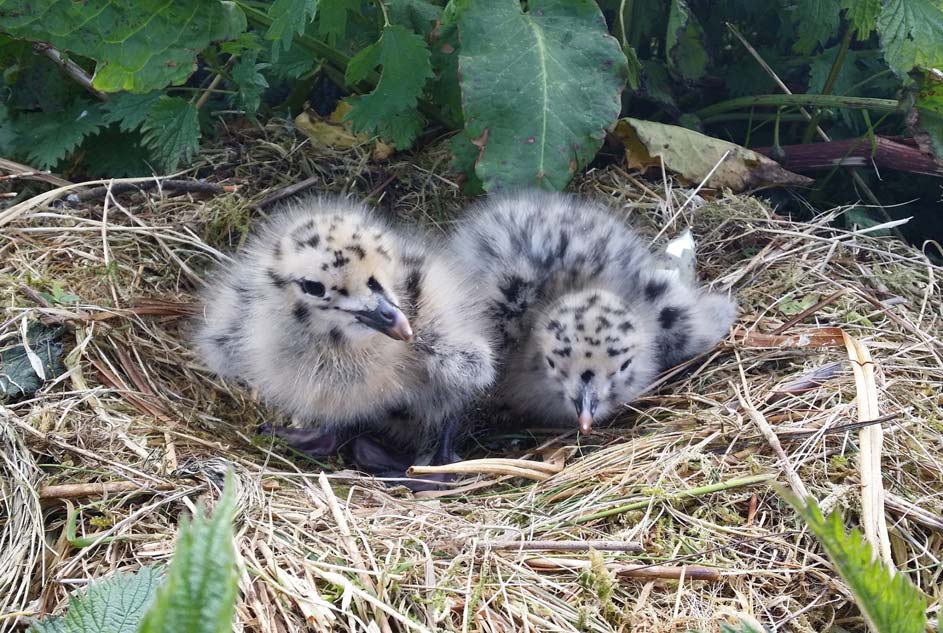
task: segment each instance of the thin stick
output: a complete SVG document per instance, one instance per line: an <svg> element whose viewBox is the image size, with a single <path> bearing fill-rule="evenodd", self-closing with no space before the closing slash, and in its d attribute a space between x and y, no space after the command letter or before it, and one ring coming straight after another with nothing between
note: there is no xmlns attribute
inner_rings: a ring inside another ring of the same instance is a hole
<svg viewBox="0 0 943 633"><path fill-rule="evenodd" d="M48 43L44 42L37 42L33 44L33 50L38 53L43 54L59 66L68 75L87 91L101 101L107 102L109 99L108 95L94 88L92 79L80 66L70 59L63 56L55 47Z"/></svg>
<svg viewBox="0 0 943 633"><path fill-rule="evenodd" d="M676 579L687 578L694 580L717 581L721 579L722 575L720 570L708 567L681 565L683 566L636 565L617 563L607 563L606 568L621 578L647 578ZM525 564L534 569L542 571L573 570L591 569L592 563L587 560L564 558L553 558L535 557L524 560Z"/></svg>
<svg viewBox="0 0 943 633"><path fill-rule="evenodd" d="M487 541L480 543L483 548L495 550L508 550L531 551L537 550L558 551L582 551L586 550L640 552L645 551L639 543L624 541L598 540L576 541L531 541L509 540L500 540L498 541Z"/></svg>
<svg viewBox="0 0 943 633"><path fill-rule="evenodd" d="M551 465L525 460L493 459L478 459L437 466L411 466L406 473L411 476L438 474L484 474L513 475L537 481L544 481L563 469ZM555 470L549 470L549 466Z"/></svg>
<svg viewBox="0 0 943 633"><path fill-rule="evenodd" d="M99 187L71 197L70 201L74 200L82 202L105 197L109 192L113 195L129 192L150 190L159 186L160 190L191 193L203 193L215 195L234 192L238 188L234 185L222 185L191 180L170 179L162 181L152 180L135 184L131 183L117 183L110 187Z"/></svg>
<svg viewBox="0 0 943 633"><path fill-rule="evenodd" d="M116 481L114 482L86 483L53 485L43 486L39 491L39 499L69 499L79 497L100 497L107 494L131 492L150 493L161 491L170 491L176 489L177 485L166 483L158 483L150 485L145 485L132 481Z"/></svg>
<svg viewBox="0 0 943 633"><path fill-rule="evenodd" d="M759 474L695 488L664 497L657 498L657 500L668 502L696 498L714 493L767 482L775 478L774 474ZM651 497L641 500L579 517L573 520L574 523L583 523L624 513L648 507L655 499Z"/></svg>

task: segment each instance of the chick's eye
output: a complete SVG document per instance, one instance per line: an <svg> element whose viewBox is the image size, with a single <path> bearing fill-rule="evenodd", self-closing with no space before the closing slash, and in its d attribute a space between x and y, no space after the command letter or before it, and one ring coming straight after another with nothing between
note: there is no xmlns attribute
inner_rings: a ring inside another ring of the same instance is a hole
<svg viewBox="0 0 943 633"><path fill-rule="evenodd" d="M322 297L325 292L325 287L323 283L309 280L304 280L300 283L302 291L307 294L318 297Z"/></svg>
<svg viewBox="0 0 943 633"><path fill-rule="evenodd" d="M551 369L555 368L555 364L553 360L549 357L546 357L546 361L549 366Z"/></svg>
<svg viewBox="0 0 943 633"><path fill-rule="evenodd" d="M630 359L626 360L620 367L620 371L624 371L628 368L632 361L631 357Z"/></svg>
<svg viewBox="0 0 943 633"><path fill-rule="evenodd" d="M370 290L374 292L381 292L383 289L379 282L375 278L371 276L367 281L367 285Z"/></svg>

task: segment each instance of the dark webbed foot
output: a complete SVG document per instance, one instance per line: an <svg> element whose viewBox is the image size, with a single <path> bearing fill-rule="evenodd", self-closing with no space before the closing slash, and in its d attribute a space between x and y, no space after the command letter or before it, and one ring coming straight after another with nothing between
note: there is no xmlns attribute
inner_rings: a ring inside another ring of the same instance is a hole
<svg viewBox="0 0 943 633"><path fill-rule="evenodd" d="M276 427L267 423L260 426L258 430L259 434L271 434L286 441L290 447L315 459L330 457L336 454L341 444L341 439L337 433L313 429L302 429L287 427Z"/></svg>
<svg viewBox="0 0 943 633"><path fill-rule="evenodd" d="M383 446L376 440L368 436L359 436L352 441L353 460L358 468L379 477L401 479L397 484L403 485L415 492L440 489L442 483L450 482L454 475L446 474L425 475L418 477L407 475L407 471L416 461L417 455L413 452L398 452ZM451 434L443 433L443 438L432 460L433 466L452 462L452 443Z"/></svg>

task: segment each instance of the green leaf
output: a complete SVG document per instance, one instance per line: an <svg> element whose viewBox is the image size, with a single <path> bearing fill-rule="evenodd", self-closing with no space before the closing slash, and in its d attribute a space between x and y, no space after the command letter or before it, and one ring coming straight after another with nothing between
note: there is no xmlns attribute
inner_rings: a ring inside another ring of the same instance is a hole
<svg viewBox="0 0 943 633"><path fill-rule="evenodd" d="M29 162L42 169L52 169L63 159L71 153L89 136L97 133L104 123L99 104L81 98L76 100L63 112L53 112L33 113L22 115L16 121L17 138L16 143L21 153L25 153Z"/></svg>
<svg viewBox="0 0 943 633"><path fill-rule="evenodd" d="M254 118L258 110L261 100L261 95L268 86L268 82L259 71L269 67L268 63L257 63L258 51L249 50L242 53L238 62L232 67L232 78L238 89L238 99L249 118Z"/></svg>
<svg viewBox="0 0 943 633"><path fill-rule="evenodd" d="M486 190L527 185L563 190L574 174L592 160L601 145L607 128L616 120L621 108L621 93L627 78L627 61L617 41L609 35L598 4L590 0L531 0L525 13L517 0L496 0L492 2L473 2L460 14L459 25L462 46L459 63L467 136L483 145L483 152L475 168Z"/></svg>
<svg viewBox="0 0 943 633"><path fill-rule="evenodd" d="M939 0L886 0L878 17L877 28L886 60L889 66L899 77L904 78L914 67L937 68L943 67L943 48L940 44L943 40L943 3Z"/></svg>
<svg viewBox="0 0 943 633"><path fill-rule="evenodd" d="M268 12L268 16L272 21L265 34L265 38L274 42L272 50L273 58L277 60L279 51L288 50L291 46L293 36L303 34L307 25L314 19L318 8L318 0L274 0Z"/></svg>
<svg viewBox="0 0 943 633"><path fill-rule="evenodd" d="M84 161L90 176L103 178L126 177L141 177L153 174L153 169L148 163L153 160L150 152L141 145L141 134L122 132L112 125L83 144Z"/></svg>
<svg viewBox="0 0 943 633"><path fill-rule="evenodd" d="M684 78L690 81L698 79L704 75L710 60L703 43L704 33L696 17L691 12L684 0L671 0L666 39L666 54L668 66L679 73Z"/></svg>
<svg viewBox="0 0 943 633"><path fill-rule="evenodd" d="M318 28L318 34L326 39L327 43L331 45L336 45L337 41L345 37L347 30L348 13L358 11L360 6L358 0L321 0L319 5Z"/></svg>
<svg viewBox="0 0 943 633"><path fill-rule="evenodd" d="M234 546L233 521L235 514L235 491L234 480L231 471L227 476L225 490L211 518L205 518L202 508L198 507L192 522L182 522L173 559L166 574L166 581L159 589L153 604L144 617L139 633L231 633L238 585L238 577Z"/></svg>
<svg viewBox="0 0 943 633"><path fill-rule="evenodd" d="M199 148L200 131L197 110L194 104L179 97L161 96L157 103L152 107L142 127L145 145L149 148L160 166L166 171L174 171L181 161L188 162Z"/></svg>
<svg viewBox="0 0 943 633"><path fill-rule="evenodd" d="M864 42L875 28L878 15L881 9L881 0L842 0L842 7L845 11L845 15L852 25L857 31L857 39Z"/></svg>
<svg viewBox="0 0 943 633"><path fill-rule="evenodd" d="M845 533L839 513L832 513L828 518L824 518L816 503L810 499L807 505L786 491L778 491L797 511L817 538L837 571L850 588L858 606L876 633L924 633L926 626L926 604L924 598L903 572L893 576L875 557L871 547L857 530Z"/></svg>
<svg viewBox="0 0 943 633"><path fill-rule="evenodd" d="M138 128L144 123L151 109L158 102L162 92L156 91L145 94L121 93L114 95L103 107L104 112L103 122L107 124L118 123L120 131L129 132Z"/></svg>
<svg viewBox="0 0 943 633"><path fill-rule="evenodd" d="M397 149L405 149L411 146L423 127L423 118L416 110L418 99L428 78L432 76L429 50L421 37L398 25L389 25L384 28L380 40L363 50L351 59L347 67L346 81L350 84L365 80L376 67L382 67L380 78L374 90L366 95L348 98L351 108L346 116L355 132L378 135L383 138L392 140Z"/></svg>
<svg viewBox="0 0 943 633"><path fill-rule="evenodd" d="M211 42L236 37L247 28L245 15L233 2L215 0L87 0L80 2L69 0L0 0L0 29L16 37L49 42L59 49L96 60L93 87L106 92L128 91L145 92L184 82L194 70L196 55Z"/></svg>
<svg viewBox="0 0 943 633"><path fill-rule="evenodd" d="M152 602L161 578L160 572L152 566L146 566L134 573L117 573L106 579L93 581L84 595L74 594L70 597L67 613L63 618L48 619L29 628L29 633L135 633L146 610Z"/></svg>
<svg viewBox="0 0 943 633"><path fill-rule="evenodd" d="M818 44L823 43L836 34L840 23L840 13L841 9L840 0L799 0L797 5L798 23L798 38L793 47L795 51L801 54L809 54Z"/></svg>

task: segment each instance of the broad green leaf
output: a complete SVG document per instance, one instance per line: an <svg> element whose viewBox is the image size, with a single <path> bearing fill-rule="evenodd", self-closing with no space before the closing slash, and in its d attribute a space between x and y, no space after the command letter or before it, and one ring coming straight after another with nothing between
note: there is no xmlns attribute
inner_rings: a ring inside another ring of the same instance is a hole
<svg viewBox="0 0 943 633"><path fill-rule="evenodd" d="M110 126L97 135L88 139L82 146L84 161L90 176L103 178L126 177L141 177L153 174L153 167L148 164L152 158L150 153L142 144L141 134L134 132L122 132Z"/></svg>
<svg viewBox="0 0 943 633"><path fill-rule="evenodd" d="M182 162L188 162L199 148L200 131L197 110L193 103L179 97L161 96L159 100L151 109L142 127L144 134L144 143L151 151L160 166L166 171L172 171Z"/></svg>
<svg viewBox="0 0 943 633"><path fill-rule="evenodd" d="M477 195L483 192L482 184L475 172L475 166L480 154L480 148L473 144L464 133L460 132L452 138L451 147L453 158L452 169L465 175L466 179L461 190L467 195Z"/></svg>
<svg viewBox="0 0 943 633"><path fill-rule="evenodd" d="M842 7L848 20L857 31L857 39L862 41L867 39L875 27L878 15L881 9L881 0L842 0Z"/></svg>
<svg viewBox="0 0 943 633"><path fill-rule="evenodd" d="M819 541L838 573L848 585L860 610L877 633L924 633L926 626L926 604L924 598L903 572L894 576L875 558L871 547L856 529L846 534L839 513L832 513L828 518L824 517L814 501L810 499L807 504L781 489L780 494L795 508Z"/></svg>
<svg viewBox="0 0 943 633"><path fill-rule="evenodd" d="M104 123L99 104L81 98L75 100L72 105L62 112L57 111L20 115L15 124L17 134L16 143L20 153L25 153L29 163L42 169L51 169L72 152L89 136L97 133Z"/></svg>
<svg viewBox="0 0 943 633"><path fill-rule="evenodd" d="M166 575L166 580L159 589L151 607L144 616L139 633L231 633L238 585L238 578L234 545L233 521L235 514L235 487L231 471L228 476L224 492L211 518L206 518L199 506L192 522L182 521L174 555Z"/></svg>
<svg viewBox="0 0 943 633"><path fill-rule="evenodd" d="M145 92L184 82L194 70L196 55L211 42L234 38L246 29L245 14L232 2L213 0L88 0L81 2L70 0L0 0L0 30L23 39L49 42L61 50L93 59L97 62L93 82L97 89L107 92L127 91Z"/></svg>
<svg viewBox="0 0 943 633"><path fill-rule="evenodd" d="M877 20L877 28L886 60L889 66L899 77L904 78L917 66L928 68L943 68L943 0L885 0Z"/></svg>
<svg viewBox="0 0 943 633"><path fill-rule="evenodd" d="M32 362L27 350L19 339L13 337L0 351L0 402L32 396L46 380L53 378L64 370L60 360L62 353L62 344L58 339L63 331L62 327L51 328L35 322L27 330L26 338L30 349L36 356ZM38 374L34 366L35 358L39 359L45 379Z"/></svg>
<svg viewBox="0 0 943 633"><path fill-rule="evenodd" d="M671 0L666 39L666 56L669 67L677 71L686 80L696 80L703 76L710 60L707 52L703 44L704 33L696 17L692 13L684 0Z"/></svg>
<svg viewBox="0 0 943 633"><path fill-rule="evenodd" d="M798 38L793 47L795 51L801 54L808 54L819 44L825 42L837 33L840 22L840 13L841 9L840 0L799 0L797 6L798 30Z"/></svg>
<svg viewBox="0 0 943 633"><path fill-rule="evenodd" d="M432 76L429 51L423 38L398 25L390 25L385 27L379 41L364 49L350 60L346 73L346 81L351 84L364 80L378 67L382 68L379 81L372 92L363 96L350 97L347 101L352 106L345 119L351 121L354 132L375 135L393 141L398 150L409 148L423 128L424 120L416 109L419 97L427 80Z"/></svg>
<svg viewBox="0 0 943 633"><path fill-rule="evenodd" d="M103 107L104 112L103 122L107 124L118 123L120 131L128 132L136 129L144 123L151 109L158 102L162 92L156 91L145 94L121 93L114 95Z"/></svg>
<svg viewBox="0 0 943 633"><path fill-rule="evenodd" d="M939 159L943 160L943 72L936 70L920 72L920 81L914 104L914 112L916 116L912 118L912 126L915 138L923 150L934 155Z"/></svg>
<svg viewBox="0 0 943 633"><path fill-rule="evenodd" d="M265 38L274 42L272 50L273 59L277 60L280 51L288 50L291 46L293 36L303 34L307 25L314 19L318 9L318 0L274 0L268 12L268 17L272 20L265 34Z"/></svg>
<svg viewBox="0 0 943 633"><path fill-rule="evenodd" d="M268 67L267 63L257 63L258 52L253 50L244 51L232 69L232 78L238 89L238 99L248 116L253 119L258 110L261 100L261 95L268 86L268 82L260 71Z"/></svg>
<svg viewBox="0 0 943 633"><path fill-rule="evenodd" d="M66 614L63 618L48 619L30 628L29 633L135 633L146 610L153 601L161 576L160 572L154 567L146 566L134 573L118 573L106 579L92 581L84 595L74 593L70 598Z"/></svg>
<svg viewBox="0 0 943 633"><path fill-rule="evenodd" d="M614 123L621 109L621 93L627 78L627 61L617 41L609 35L598 5L590 0L531 0L524 12L519 0L496 0L492 2L472 2L459 16L461 47L459 55L460 80L466 121L465 135L478 141L484 148L475 168L486 190L527 185L562 190L573 176L593 159L604 139L605 129Z"/></svg>

